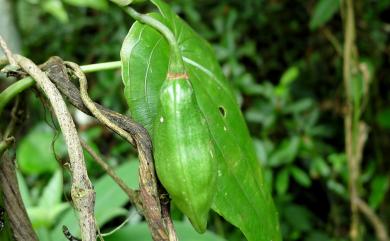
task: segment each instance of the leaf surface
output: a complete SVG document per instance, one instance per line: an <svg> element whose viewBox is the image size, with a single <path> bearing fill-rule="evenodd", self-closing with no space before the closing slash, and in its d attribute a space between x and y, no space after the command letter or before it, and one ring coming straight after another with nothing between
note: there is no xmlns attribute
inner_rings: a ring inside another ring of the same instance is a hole
<svg viewBox="0 0 390 241"><path fill-rule="evenodd" d="M189 77L194 89L199 106L205 117L215 143L220 162L218 172L218 188L212 208L229 222L240 228L249 241L281 240L277 214L272 199L263 179L262 174L247 127L230 86L224 77L210 45L197 34L170 9L168 5L158 0L151 1L160 9L161 14L154 13L150 15L161 21L173 31L178 42ZM159 91L167 73L169 57L169 45L163 36L151 27L135 22L124 41L121 52L122 68L122 74L125 87L125 94L133 118L142 124L152 133L152 124L158 112L158 106Z"/></svg>
<svg viewBox="0 0 390 241"><path fill-rule="evenodd" d="M48 184L46 185L44 189L41 197L40 197L38 206L47 208L49 209L56 205L61 203L61 197L63 193L63 181L62 174L60 170L57 170L50 180Z"/></svg>

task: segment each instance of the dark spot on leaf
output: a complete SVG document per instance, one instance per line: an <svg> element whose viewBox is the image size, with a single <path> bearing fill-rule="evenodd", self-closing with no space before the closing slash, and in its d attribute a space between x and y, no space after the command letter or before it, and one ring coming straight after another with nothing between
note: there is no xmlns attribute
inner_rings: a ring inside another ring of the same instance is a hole
<svg viewBox="0 0 390 241"><path fill-rule="evenodd" d="M224 107L220 106L219 109L220 114L224 117L226 117L226 112Z"/></svg>

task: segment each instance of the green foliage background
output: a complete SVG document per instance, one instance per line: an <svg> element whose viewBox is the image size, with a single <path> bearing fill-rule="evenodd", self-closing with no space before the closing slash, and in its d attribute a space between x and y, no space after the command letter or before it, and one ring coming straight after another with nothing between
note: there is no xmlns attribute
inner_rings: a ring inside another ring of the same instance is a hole
<svg viewBox="0 0 390 241"><path fill-rule="evenodd" d="M271 0L247 0L243 1L229 0L174 0L169 2L175 11L206 39L212 43L227 79L231 81L252 135L259 160L264 168L267 182L271 189L279 213L284 240L320 241L325 240L348 240L349 222L348 175L346 157L344 152L342 59L343 28L339 1L327 0ZM77 0L17 0L14 4L16 18L22 38L23 53L39 64L54 55L82 64L119 60L119 53L122 42L133 20L114 5L104 0L95 1ZM362 197L389 227L390 223L389 190L390 121L389 62L390 0L361 0L354 1L356 14L357 44L361 58L367 65L372 76L369 98L363 118L370 128L369 136L364 152L361 175L359 179ZM29 115L20 134L28 134L18 145L20 171L25 175L25 199L31 199L32 213L36 215L36 227L43 240L61 240L50 232L55 231L71 211L64 203L66 199L57 200L47 204L39 198L46 189L55 184L57 166L52 152L31 153L36 149L27 144L40 138L48 150L55 131L46 127L53 122L35 95L29 94L26 98L29 102ZM79 118L78 125L85 129L83 136L102 152L112 165L119 167L135 156L135 152L111 133ZM122 94L122 83L119 70L89 75L92 97L111 109L126 113L127 107ZM128 213L124 207L129 207L123 197L119 197L109 213L101 213L102 230L110 230L130 215L132 220L123 232L146 232L138 216ZM245 240L240 232L214 213L209 220L209 230L225 240ZM39 207L55 206L50 220L44 223L39 222ZM24 162L22 158L40 154L43 160L51 164L43 167ZM373 229L367 222L363 221L362 228L365 240L376 240ZM102 180L102 171L89 159L89 171L94 180ZM68 177L65 173L64 186L58 184L65 194L69 192ZM141 3L135 7L145 12L151 9L151 4ZM66 157L59 144L55 152L62 158ZM174 210L175 219L183 221L181 214ZM204 240L218 240L209 233L210 237ZM101 205L109 205L110 199Z"/></svg>

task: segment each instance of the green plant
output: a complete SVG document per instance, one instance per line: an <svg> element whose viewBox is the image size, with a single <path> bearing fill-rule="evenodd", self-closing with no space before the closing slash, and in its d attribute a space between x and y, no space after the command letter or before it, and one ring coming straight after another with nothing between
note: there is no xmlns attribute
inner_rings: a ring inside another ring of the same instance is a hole
<svg viewBox="0 0 390 241"><path fill-rule="evenodd" d="M211 47L171 10L168 5L160 1L151 1L159 8L161 15L156 13L151 16L160 21L174 33L188 75L194 90L199 108L206 118L206 122L216 145L216 158L219 162L216 197L211 208L240 229L249 240L266 239L280 240L277 214L269 192L266 188L247 128L237 104L234 95L221 70L212 52ZM170 46L163 36L154 29L146 25L135 23L130 30L124 42L121 53L121 57L123 65L122 74L125 87L125 93L130 107L136 104L137 108L132 108L132 116L150 130L154 122L159 120L158 112L159 108L158 98L161 87L168 71L170 51ZM259 231L258 226L264 227ZM141 79L145 81L137 81Z"/></svg>
<svg viewBox="0 0 390 241"><path fill-rule="evenodd" d="M325 0L272 1L252 0L241 1L229 0L192 1L188 0L169 0L170 9L211 44L200 49L206 49L201 59L192 57L193 44L186 44L188 34L180 37L181 25L171 19L165 21L149 2L131 6L160 20L171 29L175 30L185 57L185 65L205 79L189 62L198 62L210 72L215 69L208 56L213 50L231 91L231 97L237 103L254 144L256 157L261 164L264 184L271 192L277 208L283 240L317 241L322 240L347 241L351 222L348 158L345 152L343 118L346 112L344 91L342 87L344 38L346 14L345 1ZM163 36L138 22L132 27L127 40L131 45L123 42L132 21L124 10L105 0L106 8L94 8L89 0L56 0L58 8L68 21L61 20L60 15L49 11L57 8L43 8L45 0L15 0L15 17L22 37L23 53L39 64L54 55L83 64L116 60L122 44L123 59L129 58L130 71L122 75L130 77L125 86L126 97L122 96L121 74L119 70L109 70L88 74L89 93L92 99L119 113L130 113L131 117L148 129L151 135L160 110L158 106L146 103L159 103L159 91L166 76L170 49ZM361 169L356 182L360 201L367 202L365 207L388 227L390 214L388 206L389 196L389 122L388 67L388 41L390 0L375 1L353 1L356 35L355 48L359 52L353 64L351 86L352 105L356 111L355 119L367 125L368 134L360 165ZM49 112L31 91L23 91L35 85L34 79L28 78L16 82L0 73L0 89L6 89L0 96L10 103L17 94L25 111L15 136L18 147L23 144L27 158L33 160L33 150L51 152L52 135L43 125L42 118L50 122ZM132 147L115 135L96 125L94 121L75 111L74 116L81 135L101 153L113 168L121 166L137 154ZM179 239L214 240L218 237L231 241L246 241L244 234L230 222L239 218L218 215L215 207L210 210L206 234L197 236L186 216L173 204L170 211ZM124 211L118 215L108 207L111 201L119 198L115 195L96 211L107 208L114 214L103 223L99 222L102 233L116 231L104 240L141 240L148 235L147 223L139 217L125 195L121 194L124 201L117 206ZM62 165L55 165L56 158L42 156L50 165L26 167L19 154L18 160L32 199L36 202L52 176ZM382 240L367 215L359 211L359 233L362 240ZM73 235L78 236L77 217L65 223L59 217L53 226L47 228L49 233L56 233L54 240L66 240L61 231L61 224L66 224ZM105 172L87 155L88 172L94 184ZM4 131L11 117L11 105L1 105L0 129ZM66 155L60 146L62 142L60 137L55 144L58 163L66 163ZM63 202L69 201L69 176L65 170ZM256 188L228 196L231 202L242 200L242 195L250 195ZM196 94L215 95L213 91L198 91L203 88L211 89L210 85L193 85ZM5 214L5 227L0 234L0 239L8 238L9 223ZM36 138L46 147L33 148L36 133L42 134ZM208 117L208 121L223 126L217 119ZM120 229L115 228L127 219L129 223ZM240 181L245 180L242 175L232 175ZM363 87L369 76L370 88ZM241 134L237 131L232 131L234 139ZM124 49L131 46L130 57ZM229 155L238 156L235 148ZM142 79L149 83L140 83L136 79ZM161 79L152 83L154 76ZM214 130L213 135L218 137L218 131ZM235 165L227 165L227 171ZM259 219L262 215L252 215ZM69 209L66 214L75 212ZM209 103L212 108L219 107Z"/></svg>
<svg viewBox="0 0 390 241"><path fill-rule="evenodd" d="M205 232L210 207L241 230L248 240L268 239L281 240L277 214L269 191L265 185L260 167L257 161L248 131L233 94L222 73L209 45L198 35L163 2L156 0L152 1L159 9L161 13L154 13L150 16L138 14L130 8L125 10L137 20L150 26L142 25L138 22L134 24L124 42L121 53L123 78L126 93L129 89L143 98L139 101L135 95L131 95L128 100L132 115L150 131L154 145L157 172L176 205L188 216L197 231ZM148 198L145 192L154 192L142 185L151 181L144 179L142 169L145 167L141 167L141 201ZM90 101L86 101L86 83L82 82L81 99L89 109L98 107ZM9 88L15 94L3 99L3 107L23 88L28 88L33 82L31 81L19 88ZM81 78L76 65L69 63L65 63L71 78ZM84 196L83 192L90 193L79 186L75 187L71 184L72 199ZM150 224L157 221L146 213L144 214L152 230L152 235L156 235L154 229L159 227ZM33 170L37 173L54 171L56 167L45 166L44 168ZM145 64L144 57L149 57L148 69L142 73L143 67L133 71L139 65ZM133 49L139 45L144 50L141 55L133 55ZM49 97L57 115L61 117L53 97ZM86 237L87 226L82 225L81 236ZM150 54L142 45L151 46L155 46ZM71 159L70 168L73 174L76 162ZM39 79L38 75L34 75L41 87L45 81ZM134 145L134 132L131 137L125 138ZM113 128L119 134L123 132L123 127ZM154 50L163 55L150 57ZM44 66L50 69L53 62L48 61ZM133 38L143 39L134 46ZM143 206L144 209L158 210L158 208ZM150 69L160 69L149 76ZM73 226L68 224L69 230L78 230ZM147 93L143 92L143 88L151 88ZM105 124L109 126L110 117L106 119ZM25 152L32 152L26 148L20 148ZM142 163L145 154L139 155ZM24 59L17 56L18 63ZM177 182L188 182L177 186ZM259 230L256 226L262 226L264 230ZM72 146L65 137L68 147ZM208 84L207 90L201 85ZM155 193L150 198L158 198ZM61 128L67 126L60 122ZM156 47L156 41L162 45ZM136 32L140 26L142 31ZM162 36L154 28L162 32ZM129 64L135 60L137 64ZM166 74L168 78L163 84ZM146 35L138 36L139 32ZM162 219L156 222L166 222ZM81 208L76 210L83 213ZM28 165L25 170L30 171ZM187 48L192 51L183 51ZM30 164L27 160L24 165ZM49 95L46 88L44 92ZM180 136L176 134L179 130ZM141 57L141 61L136 60Z"/></svg>

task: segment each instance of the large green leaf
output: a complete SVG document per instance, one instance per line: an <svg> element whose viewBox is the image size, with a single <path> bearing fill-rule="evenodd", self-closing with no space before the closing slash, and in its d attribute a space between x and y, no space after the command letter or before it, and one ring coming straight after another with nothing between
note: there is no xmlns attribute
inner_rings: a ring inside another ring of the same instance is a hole
<svg viewBox="0 0 390 241"><path fill-rule="evenodd" d="M211 46L178 17L173 12L165 3L155 0L153 3L160 9L161 15L156 13L150 15L167 25L175 34L200 108L207 120L208 125L217 147L217 154L221 156L218 173L218 188L215 200L212 208L227 220L238 227L250 241L269 240L281 240L277 214L271 196L264 183L261 171L247 127L233 93L218 64ZM160 88L166 76L169 58L169 49L167 41L155 30L148 26L135 22L124 41L121 53L123 79L125 87L125 94L133 118L141 123L152 133L152 124L158 112L158 101Z"/></svg>

